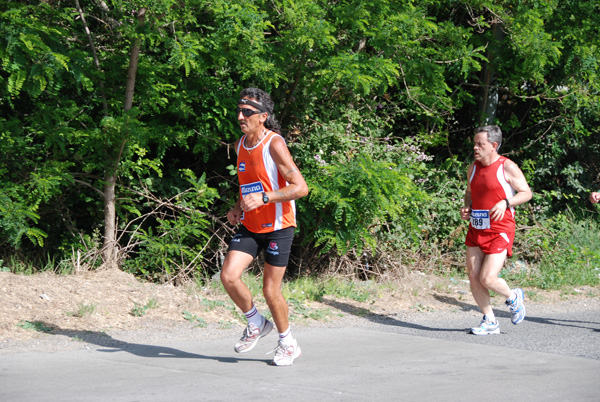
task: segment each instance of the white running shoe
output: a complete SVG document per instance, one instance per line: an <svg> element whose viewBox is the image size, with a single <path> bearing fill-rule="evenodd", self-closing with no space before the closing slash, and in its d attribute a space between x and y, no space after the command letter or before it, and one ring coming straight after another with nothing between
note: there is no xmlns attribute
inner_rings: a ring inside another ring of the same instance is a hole
<svg viewBox="0 0 600 402"><path fill-rule="evenodd" d="M516 292L516 297L513 302L505 301L511 314L511 322L516 325L522 322L525 318L526 314L526 310L524 304L524 295L523 290L519 288L512 289Z"/></svg>
<svg viewBox="0 0 600 402"><path fill-rule="evenodd" d="M275 353L272 363L272 365L279 366L289 366L293 364L294 359L298 358L301 354L301 350L295 338L291 344L284 344L280 341L275 349L271 353Z"/></svg>
<svg viewBox="0 0 600 402"><path fill-rule="evenodd" d="M485 314L479 326L470 329L470 334L479 335L500 334L499 324L496 321L495 323L489 320Z"/></svg>
<svg viewBox="0 0 600 402"><path fill-rule="evenodd" d="M263 323L260 328L250 323L248 325L244 330L243 335L234 347L235 352L239 353L243 353L248 352L253 349L256 345L259 339L267 335L273 328L273 323L263 317Z"/></svg>

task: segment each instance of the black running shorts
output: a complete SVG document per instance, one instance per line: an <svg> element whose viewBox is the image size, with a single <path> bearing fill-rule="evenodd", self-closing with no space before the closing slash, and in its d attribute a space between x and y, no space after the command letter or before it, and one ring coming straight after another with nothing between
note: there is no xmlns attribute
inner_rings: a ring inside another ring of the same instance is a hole
<svg viewBox="0 0 600 402"><path fill-rule="evenodd" d="M295 227L290 227L272 232L266 233L256 233L250 232L245 226L240 225L230 243L228 251L232 250L241 251L250 254L255 258L261 250L265 250L265 262L273 266L282 267L286 267L288 264L292 243L294 236Z"/></svg>

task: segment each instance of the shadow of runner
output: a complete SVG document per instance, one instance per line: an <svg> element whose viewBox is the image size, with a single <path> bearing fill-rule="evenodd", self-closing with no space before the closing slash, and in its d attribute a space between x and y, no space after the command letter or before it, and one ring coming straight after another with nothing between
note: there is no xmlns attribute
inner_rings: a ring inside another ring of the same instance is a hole
<svg viewBox="0 0 600 402"><path fill-rule="evenodd" d="M469 330L469 328L447 328L431 327L400 320L397 318L387 314L376 313L368 309L362 308L357 308L349 304L343 302L332 300L324 300L321 302L341 311L360 317L364 318L374 323L393 326L398 326L406 328L428 331L441 332L465 332Z"/></svg>
<svg viewBox="0 0 600 402"><path fill-rule="evenodd" d="M201 359L213 360L225 363L237 363L243 361L263 362L270 365L272 359L262 359L242 358L219 356L213 356L191 353L174 348L162 346L132 343L116 339L103 332L71 330L61 328L55 325L37 321L40 324L49 329L49 331L43 331L49 334L66 336L76 341L97 345L107 349L99 349L96 351L105 353L124 352L130 353L137 356L149 358L178 358Z"/></svg>
<svg viewBox="0 0 600 402"><path fill-rule="evenodd" d="M480 309L476 304L466 303L457 299L454 297L447 296L436 294L432 296L438 301L458 308L464 312L468 312L472 311L474 312L481 313ZM510 313L506 310L493 307L493 312L496 317L507 318L511 317Z"/></svg>
<svg viewBox="0 0 600 402"><path fill-rule="evenodd" d="M600 332L600 321L597 322L593 321L571 320L547 317L537 317L527 314L525 320L531 322L548 325L554 325L586 329L592 330L596 332ZM434 298L439 301L459 308L463 311L480 311L477 307L448 296L434 295ZM504 310L500 310L494 307L494 313L496 317L509 318L511 317L510 311ZM525 300L525 306L527 310L527 300Z"/></svg>

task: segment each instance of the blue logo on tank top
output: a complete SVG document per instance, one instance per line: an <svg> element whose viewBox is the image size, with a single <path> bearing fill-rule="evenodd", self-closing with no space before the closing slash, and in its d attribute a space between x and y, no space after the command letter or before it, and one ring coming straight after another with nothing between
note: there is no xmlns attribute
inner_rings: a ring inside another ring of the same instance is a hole
<svg viewBox="0 0 600 402"><path fill-rule="evenodd" d="M245 172L245 162L240 162L238 171L243 172Z"/></svg>
<svg viewBox="0 0 600 402"><path fill-rule="evenodd" d="M247 184L240 185L242 197L250 193L262 192L264 191L262 183L259 181L256 182Z"/></svg>

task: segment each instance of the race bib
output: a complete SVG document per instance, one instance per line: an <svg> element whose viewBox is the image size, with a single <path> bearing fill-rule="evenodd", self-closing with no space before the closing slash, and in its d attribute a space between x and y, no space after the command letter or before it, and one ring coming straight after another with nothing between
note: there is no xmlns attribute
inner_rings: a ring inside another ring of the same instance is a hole
<svg viewBox="0 0 600 402"><path fill-rule="evenodd" d="M490 218L488 210L471 210L471 216L470 221L473 228L481 230L490 228Z"/></svg>

